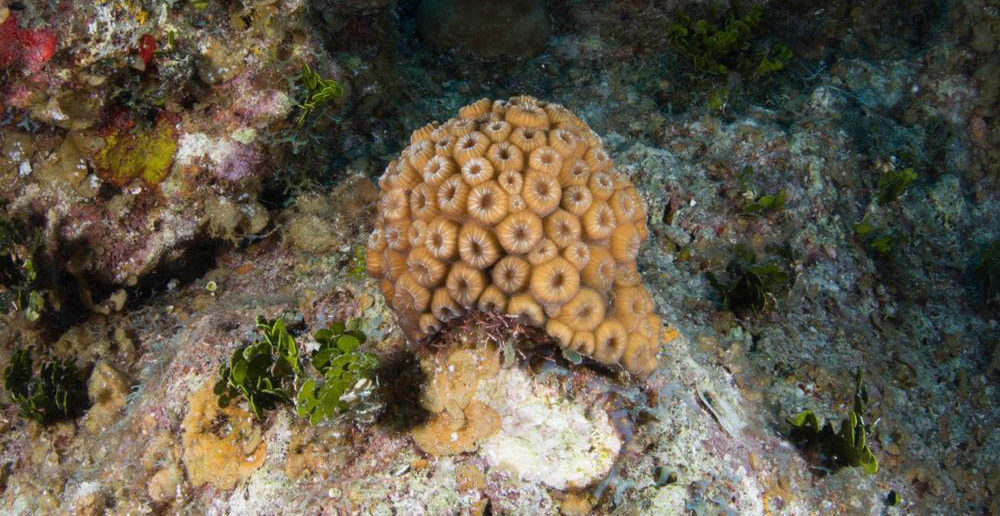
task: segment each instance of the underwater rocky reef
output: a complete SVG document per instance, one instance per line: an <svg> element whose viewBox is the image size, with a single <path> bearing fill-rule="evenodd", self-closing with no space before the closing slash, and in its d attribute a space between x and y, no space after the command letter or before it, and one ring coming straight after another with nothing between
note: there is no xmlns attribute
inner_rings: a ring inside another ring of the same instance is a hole
<svg viewBox="0 0 1000 516"><path fill-rule="evenodd" d="M0 514L971 514L1000 513L1000 127L1000 8L988 0L780 2L771 0L538 0L0 0Z"/></svg>

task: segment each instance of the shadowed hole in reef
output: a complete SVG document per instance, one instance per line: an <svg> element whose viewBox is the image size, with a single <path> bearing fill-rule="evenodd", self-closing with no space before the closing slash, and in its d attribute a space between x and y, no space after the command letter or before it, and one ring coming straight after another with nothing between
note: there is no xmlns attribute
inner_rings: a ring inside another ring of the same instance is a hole
<svg viewBox="0 0 1000 516"><path fill-rule="evenodd" d="M182 287L202 277L209 271L216 267L216 256L221 252L229 248L230 244L220 240L209 239L190 244L178 256L169 258L152 272L142 277L134 288L129 289L129 297L125 309L135 309L146 303L152 298L167 290L167 286L171 281L176 281L176 288Z"/></svg>
<svg viewBox="0 0 1000 516"><path fill-rule="evenodd" d="M13 468L13 466L10 462L0 466L0 495L5 494L7 487L9 477Z"/></svg>
<svg viewBox="0 0 1000 516"><path fill-rule="evenodd" d="M39 320L39 329L48 337L57 338L70 328L80 324L94 314L91 306L99 306L107 301L112 294L122 288L129 294L122 310L136 310L154 297L166 291L168 283L176 279L176 286L181 287L202 277L216 266L216 254L230 245L222 240L209 239L191 244L175 256L166 258L162 264L140 279L136 285L130 287L105 283L85 270L74 274L66 268L67 259L51 259L39 252L36 258L36 269L38 273L37 289L50 289L58 299L58 311L47 303L46 308Z"/></svg>
<svg viewBox="0 0 1000 516"><path fill-rule="evenodd" d="M419 403L419 395L427 379L420 367L417 358L410 352L398 351L382 359L376 374L380 381L381 396L385 403L385 407L376 423L394 432L407 432L411 429L424 423L430 415Z"/></svg>
<svg viewBox="0 0 1000 516"><path fill-rule="evenodd" d="M258 199L261 204L271 211L284 209L290 205L294 198L294 193L282 179L275 174L271 174L262 182L261 191Z"/></svg>
<svg viewBox="0 0 1000 516"><path fill-rule="evenodd" d="M116 291L123 287L129 295L122 310L126 311L138 309L151 299L167 290L167 285L173 280L177 280L177 287L182 287L202 277L216 266L216 254L229 245L219 240L207 240L191 244L175 257L169 258L152 272L142 277L135 286L131 287L104 284L89 274L83 273L78 277L64 270L56 269L49 264L45 264L47 270L53 271L53 277L59 278L52 283L60 294L61 308L58 312L45 313L41 319L46 333L55 338L62 334L70 328L81 323L93 314L82 297L89 295L93 306L100 306Z"/></svg>

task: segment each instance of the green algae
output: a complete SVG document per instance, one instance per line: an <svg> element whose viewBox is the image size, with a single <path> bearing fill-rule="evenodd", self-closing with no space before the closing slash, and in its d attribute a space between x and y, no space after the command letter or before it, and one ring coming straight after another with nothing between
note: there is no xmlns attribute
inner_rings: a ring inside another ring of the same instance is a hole
<svg viewBox="0 0 1000 516"><path fill-rule="evenodd" d="M21 312L28 322L38 321L46 307L45 292L39 285L37 268L35 258L41 243L41 231L37 228L33 228L27 223L14 218L0 217L0 304Z"/></svg>
<svg viewBox="0 0 1000 516"><path fill-rule="evenodd" d="M328 328L317 331L314 337L320 347L312 353L312 365L323 377L319 380L312 378L308 379L299 390L296 398L297 414L314 424L334 418L350 409L357 395L352 395L352 391L360 392L370 385L378 360L375 355L361 351L360 347L367 340L363 332L350 329L343 323L336 323Z"/></svg>
<svg viewBox="0 0 1000 516"><path fill-rule="evenodd" d="M755 314L759 314L775 307L779 296L789 289L794 279L790 263L794 260L794 252L787 247L769 246L770 255L759 260L754 250L745 245L739 244L732 247L730 260L721 276L707 271L706 277L711 285L721 297L722 305L724 309L740 312L750 311Z"/></svg>
<svg viewBox="0 0 1000 516"><path fill-rule="evenodd" d="M742 13L732 10L711 17L692 20L690 16L682 13L667 28L666 35L676 52L688 60L695 71L702 74L722 75L735 71L745 77L757 79L784 69L793 56L792 51L784 44L778 43L765 47L758 40L757 33L764 15L763 7L755 7Z"/></svg>
<svg viewBox="0 0 1000 516"><path fill-rule="evenodd" d="M283 405L295 405L297 414L313 424L332 419L354 410L360 415L366 415L374 405L367 402L374 384L372 379L379 362L376 355L359 350L366 340L365 334L358 329L361 323L356 320L349 321L350 325L339 321L313 335L320 347L309 355L309 360L304 360L298 344L288 332L283 319L270 320L259 318L256 325L261 336L255 341L236 350L231 359L220 368L220 377L214 387L221 408L240 398L245 399L257 419L263 419L265 412Z"/></svg>
<svg viewBox="0 0 1000 516"><path fill-rule="evenodd" d="M291 402L295 379L301 372L298 348L294 340L287 332L284 321L280 318L274 321L258 318L257 327L261 337L254 342L237 349L228 363L223 365L220 370L220 377L213 390L219 398L220 407L227 407L231 400L240 397L246 400L251 410L258 419L263 418L264 412Z"/></svg>
<svg viewBox="0 0 1000 516"><path fill-rule="evenodd" d="M30 349L17 349L3 372L4 386L17 406L19 416L46 425L56 422L74 418L82 414L89 405L86 386L82 373L76 367L72 360L55 359L43 362L37 376L33 372L33 362Z"/></svg>
<svg viewBox="0 0 1000 516"><path fill-rule="evenodd" d="M744 214L762 216L780 211L785 206L786 198L786 189L781 189L775 194L766 194L754 199L748 199L743 208Z"/></svg>
<svg viewBox="0 0 1000 516"><path fill-rule="evenodd" d="M996 307L1000 306L1000 238L992 241L983 248L976 262L972 267L971 271L976 283L981 290L981 298L984 305Z"/></svg>
<svg viewBox="0 0 1000 516"><path fill-rule="evenodd" d="M902 243L901 238L894 233L884 228L875 226L866 218L854 226L855 235L862 245L865 250L875 254L878 258L885 258L891 255Z"/></svg>
<svg viewBox="0 0 1000 516"><path fill-rule="evenodd" d="M903 195L907 189L918 177L912 166L899 170L891 170L886 172L879 178L876 196L879 204L885 205L897 199Z"/></svg>
<svg viewBox="0 0 1000 516"><path fill-rule="evenodd" d="M356 281L363 281L367 276L367 268L366 264L367 256L367 247L363 245L358 245L354 250L348 275L352 279Z"/></svg>
<svg viewBox="0 0 1000 516"><path fill-rule="evenodd" d="M307 64L305 64L300 78L306 90L306 96L302 103L297 106L301 109L297 122L297 127L303 127L307 116L331 100L343 96L343 90L339 83L333 79L323 79L318 73L313 71Z"/></svg>
<svg viewBox="0 0 1000 516"><path fill-rule="evenodd" d="M867 391L862 382L862 371L856 373L855 384L854 405L842 422L839 431L835 431L833 425L829 420L821 426L819 418L810 410L806 410L787 420L792 428L790 434L792 440L807 450L818 452L822 464L835 470L844 467L861 467L866 474L874 474L878 469L878 461L868 443L868 436L873 433L878 422L866 424L863 417L868 401Z"/></svg>

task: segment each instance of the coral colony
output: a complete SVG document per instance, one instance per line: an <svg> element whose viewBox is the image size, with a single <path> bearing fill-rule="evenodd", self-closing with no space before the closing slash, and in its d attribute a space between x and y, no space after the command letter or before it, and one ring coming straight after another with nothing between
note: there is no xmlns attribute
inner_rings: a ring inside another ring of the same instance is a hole
<svg viewBox="0 0 1000 516"><path fill-rule="evenodd" d="M561 347L587 355L604 364L622 363L629 372L643 376L655 369L662 326L648 289L641 284L635 261L647 233L645 204L627 178L616 171L598 136L580 119L561 106L522 96L495 102L484 99L460 109L458 118L422 127L411 134L411 144L388 167L380 182L379 218L369 243L368 272L378 279L383 293L400 315L402 324L415 339L430 335L469 309L507 313L544 329Z"/></svg>

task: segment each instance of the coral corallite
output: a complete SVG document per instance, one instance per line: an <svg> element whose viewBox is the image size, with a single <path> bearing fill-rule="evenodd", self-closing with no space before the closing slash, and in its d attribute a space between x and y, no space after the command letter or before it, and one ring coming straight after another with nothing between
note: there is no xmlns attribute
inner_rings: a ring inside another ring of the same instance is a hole
<svg viewBox="0 0 1000 516"><path fill-rule="evenodd" d="M579 118L561 106L522 96L503 101L482 100L460 109L459 116L442 124L432 123L412 132L410 145L387 168L380 182L381 192L375 232L369 248L368 273L377 280L398 315L406 335L417 341L442 328L443 324L471 311L497 311L543 329L561 346L589 356L605 364L621 363L631 373L644 377L656 368L662 326L647 288L640 284L635 260L647 232L645 206L629 179L616 171L598 136Z"/></svg>

